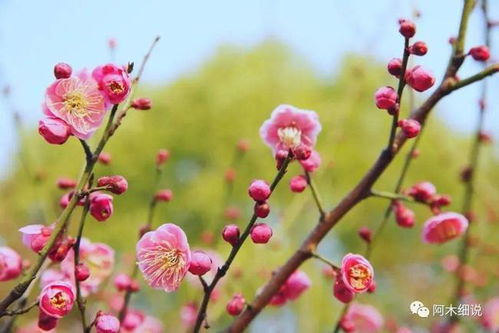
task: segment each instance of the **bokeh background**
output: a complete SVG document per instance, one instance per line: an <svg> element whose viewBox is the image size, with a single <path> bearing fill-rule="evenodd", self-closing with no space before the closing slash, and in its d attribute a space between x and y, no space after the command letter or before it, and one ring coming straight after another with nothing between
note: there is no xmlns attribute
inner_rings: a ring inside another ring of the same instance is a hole
<svg viewBox="0 0 499 333"><path fill-rule="evenodd" d="M373 105L373 92L381 85L394 85L396 81L385 72L385 62L401 54L402 40L397 31L397 19L419 11L417 39L427 42L430 53L415 60L441 77L451 49L446 40L456 32L462 3L455 1L276 1L209 2L135 1L24 1L0 0L0 85L10 87L10 97L0 102L0 241L33 258L22 246L17 228L29 223L51 223L59 213L58 200L63 193L54 186L59 176L77 177L84 160L76 139L62 146L47 145L35 130L45 88L52 80L52 66L62 60L76 68L91 67L109 61L138 63L156 34L162 37L148 64L138 94L152 98L155 107L147 112L130 112L121 128L105 149L113 156L110 166L98 165L96 175L122 174L129 180L130 191L115 200L115 214L105 224L90 219L86 234L92 241L106 243L117 249L117 272L128 272L132 264L137 230L146 218L148 202L154 188L154 155L159 148L168 148L172 154L159 187L173 189L174 199L168 204L160 205L154 223L173 222L183 227L193 248L211 249L225 258L230 247L218 237L227 220L223 212L228 205L238 207L242 213L237 223L243 227L253 208L245 190L253 178L271 179L275 173L273 156L257 135L259 127L277 104L286 103L318 111L323 127L317 147L324 161L314 178L329 209L356 183L375 159L385 143L391 119ZM458 241L439 246L424 245L420 239L421 226L430 213L415 206L418 224L412 229L401 229L391 220L371 258L377 274L377 293L358 297L359 302L375 305L385 317L424 333L432 320L415 318L408 310L408 304L418 298L426 304L448 304L456 278L442 269L441 260L445 255L457 253ZM295 164L271 201L272 213L268 219L275 233L267 247L247 243L234 263L234 269L225 280L219 300L210 306L209 319L215 331L231 321L223 308L232 294L240 290L249 301L275 268L291 255L318 218L310 193L292 194L286 182L301 171ZM466 163L478 109L477 103L480 87L478 83L446 98L431 117L421 143L421 155L413 164L406 185L427 179L454 199L450 210L460 211L463 189L458 173ZM499 294L497 248L499 193L498 146L492 143L483 150L477 182L475 208L478 218L474 232L480 239L470 262L477 273L470 283L479 303ZM309 260L303 267L314 284L299 300L282 308L267 308L254 323L250 332L332 332L342 306L332 295L332 282L322 275L323 264ZM365 247L355 232L361 226L376 227L382 218L386 201L371 198L354 209L324 240L319 252L337 262L348 252L362 253ZM142 292L132 298L132 305L162 319L168 332L183 332L180 316L181 305L202 299L201 289L186 282L176 294L163 294L144 286ZM490 92L486 131L499 136L498 98ZM482 44L482 15L477 11L472 15L467 47ZM385 190L393 188L403 158L399 156L375 187ZM224 174L229 167L235 167L237 176L229 196ZM250 142L250 151L239 156L235 144L243 138ZM462 69L462 77L478 71L479 65L469 60ZM91 298L90 309L106 308L106 297ZM16 109L24 126L18 132L11 111ZM479 330L472 320L463 320L470 331ZM489 80L490 91L499 89L496 78ZM108 47L110 37L118 44L113 54ZM499 14L499 4L491 2L490 12ZM0 287L2 296L12 284L3 283ZM417 94L415 104L424 99L425 94Z"/></svg>

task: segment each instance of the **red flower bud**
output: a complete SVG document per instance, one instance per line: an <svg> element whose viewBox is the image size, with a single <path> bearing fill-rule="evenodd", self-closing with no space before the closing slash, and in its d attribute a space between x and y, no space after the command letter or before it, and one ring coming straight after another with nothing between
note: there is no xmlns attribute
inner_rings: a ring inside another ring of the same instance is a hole
<svg viewBox="0 0 499 333"><path fill-rule="evenodd" d="M402 60L399 58L394 58L392 59L391 59L387 66L388 72L392 75L396 77L399 77L401 73L402 69Z"/></svg>
<svg viewBox="0 0 499 333"><path fill-rule="evenodd" d="M63 62L56 64L54 67L54 75L56 78L57 79L65 79L71 77L72 71L72 69L70 65L65 63L61 63Z"/></svg>
<svg viewBox="0 0 499 333"><path fill-rule="evenodd" d="M172 200L173 196L173 192L169 189L165 189L158 191L155 196L155 200L157 201L168 202Z"/></svg>
<svg viewBox="0 0 499 333"><path fill-rule="evenodd" d="M128 186L128 183L126 179L122 176L117 175L115 176L105 176L98 179L97 183L99 187L103 187L106 186L108 191L109 191L115 194L119 195L123 193L127 190Z"/></svg>
<svg viewBox="0 0 499 333"><path fill-rule="evenodd" d="M131 107L137 110L150 110L152 106L152 101L148 98L140 98L133 100L133 102L131 103Z"/></svg>
<svg viewBox="0 0 499 333"><path fill-rule="evenodd" d="M233 296L233 297L228 303L226 307L227 312L232 316L236 316L240 314L243 310L245 305L245 300L242 295L238 293Z"/></svg>
<svg viewBox="0 0 499 333"><path fill-rule="evenodd" d="M485 61L489 59L490 57L490 52L488 47L484 45L480 46L479 46L471 48L469 52L473 59L479 61Z"/></svg>
<svg viewBox="0 0 499 333"><path fill-rule="evenodd" d="M377 108L387 110L395 107L397 103L398 99L398 94L392 87L386 86L378 89L375 93L375 101Z"/></svg>
<svg viewBox="0 0 499 333"><path fill-rule="evenodd" d="M160 149L156 155L156 165L159 166L164 165L162 164L166 163L169 158L170 154L168 150L164 149Z"/></svg>
<svg viewBox="0 0 499 333"><path fill-rule="evenodd" d="M425 70L419 65L408 70L405 75L405 79L408 85L414 89L419 92L425 91L433 86L435 82L435 77L429 72Z"/></svg>
<svg viewBox="0 0 499 333"><path fill-rule="evenodd" d="M40 120L38 129L39 133L47 142L51 144L55 144L59 145L64 144L71 135L70 129L68 125L63 120L56 118L51 117L47 117L47 118Z"/></svg>
<svg viewBox="0 0 499 333"><path fill-rule="evenodd" d="M76 181L70 178L64 177L62 177L57 180L57 187L60 189L70 189L75 187L76 185Z"/></svg>
<svg viewBox="0 0 499 333"><path fill-rule="evenodd" d="M398 125L406 136L408 138L413 138L417 136L420 132L421 131L421 127L420 123L416 120L412 119L402 119L398 121Z"/></svg>
<svg viewBox="0 0 499 333"><path fill-rule="evenodd" d="M372 239L372 231L367 227L362 227L358 229L358 234L365 242L370 243Z"/></svg>
<svg viewBox="0 0 499 333"><path fill-rule="evenodd" d="M291 179L289 184L290 186L291 191L296 193L300 193L304 191L308 185L308 183L306 177L302 175L299 175L292 178Z"/></svg>
<svg viewBox="0 0 499 333"><path fill-rule="evenodd" d="M79 263L75 268L75 276L78 281L83 281L87 280L90 275L90 273L89 269L87 265L83 263Z"/></svg>
<svg viewBox="0 0 499 333"><path fill-rule="evenodd" d="M428 49L428 48L425 42L421 41L417 41L419 42L415 42L409 49L410 53L417 56L423 56L427 53Z"/></svg>
<svg viewBox="0 0 499 333"><path fill-rule="evenodd" d="M257 223L252 227L250 235L252 240L255 244L264 244L268 242L272 236L272 231L271 227L264 223Z"/></svg>
<svg viewBox="0 0 499 333"><path fill-rule="evenodd" d="M415 24L411 21L406 19L400 19L399 22L399 32L406 38L410 38L414 36L416 32L416 28Z"/></svg>
<svg viewBox="0 0 499 333"><path fill-rule="evenodd" d="M230 225L225 226L222 232L222 236L224 240L234 246L238 243L240 234L239 226L232 224Z"/></svg>
<svg viewBox="0 0 499 333"><path fill-rule="evenodd" d="M415 216L414 212L403 205L399 202L395 202L393 206L394 206L394 212L396 221L399 226L406 228L410 228L414 226L415 222Z"/></svg>
<svg viewBox="0 0 499 333"><path fill-rule="evenodd" d="M254 206L254 212L257 217L261 218L265 218L269 215L270 211L270 207L267 202L256 202Z"/></svg>
<svg viewBox="0 0 499 333"><path fill-rule="evenodd" d="M111 155L109 153L105 152L101 152L98 157L98 160L101 164L108 165L111 163Z"/></svg>

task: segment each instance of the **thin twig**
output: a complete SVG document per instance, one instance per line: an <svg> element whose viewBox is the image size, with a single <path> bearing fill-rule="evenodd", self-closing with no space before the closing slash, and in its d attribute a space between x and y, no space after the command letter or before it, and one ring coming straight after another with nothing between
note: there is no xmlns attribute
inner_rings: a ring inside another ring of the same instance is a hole
<svg viewBox="0 0 499 333"><path fill-rule="evenodd" d="M77 275L77 268L80 262L80 246L86 219L89 211L90 203L90 196L86 195L85 201L80 220L76 241L74 245L74 270L76 290L76 301L80 314L81 321L83 333L89 332L90 330L86 322L86 300L83 299L81 291L81 285ZM92 186L93 175L89 182L89 186Z"/></svg>
<svg viewBox="0 0 499 333"><path fill-rule="evenodd" d="M312 252L312 257L313 257L319 260L333 268L335 271L339 271L340 269L340 267L336 265L332 262L324 257L315 252L313 254Z"/></svg>
<svg viewBox="0 0 499 333"><path fill-rule="evenodd" d="M198 311L196 322L194 326L193 332L197 333L201 328L203 322L207 316L207 310L208 304L211 294L217 285L219 281L227 272L236 256L250 233L253 226L257 219L257 215L253 214L239 240L233 247L228 257L222 267L219 267L212 281L208 286L207 290L205 290L203 299L200 307ZM287 167L291 161L291 157L287 157L284 161L270 186L271 191L273 192L287 171Z"/></svg>
<svg viewBox="0 0 499 333"><path fill-rule="evenodd" d="M305 176L309 187L312 193L313 198L316 205L319 211L320 215L320 220L323 220L326 213L325 208L324 210L322 200L318 190L316 187L315 183L311 177L310 173L307 171L305 171Z"/></svg>
<svg viewBox="0 0 499 333"><path fill-rule="evenodd" d="M470 168L470 172L469 179L465 180L465 185L463 197L462 214L470 214L473 206L474 190L482 143L480 135L483 130L485 122L485 117L487 109L487 82L483 81L480 100L478 119L469 156L468 168ZM460 247L459 256L459 270L467 264L470 255L471 231L474 224L472 220L471 223L466 231ZM482 0L482 4L481 8L483 13L484 20L484 33L485 45L490 48L491 46L491 27L489 26L488 1ZM457 282L455 290L450 304L459 303L462 296L465 290L466 282L461 274L456 274L457 278ZM495 66L495 71L499 70L499 65L497 64L484 69L483 73ZM452 316L450 321L455 322L459 321L458 316Z"/></svg>

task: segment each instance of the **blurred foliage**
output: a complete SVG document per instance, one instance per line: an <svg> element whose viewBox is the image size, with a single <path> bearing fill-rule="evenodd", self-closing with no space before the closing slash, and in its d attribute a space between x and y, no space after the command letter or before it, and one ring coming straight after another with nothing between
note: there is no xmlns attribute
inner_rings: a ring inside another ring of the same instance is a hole
<svg viewBox="0 0 499 333"><path fill-rule="evenodd" d="M155 105L151 111L130 111L123 124L106 149L112 156L112 165L96 167L96 176L120 174L129 179L129 191L115 200L115 214L105 224L89 218L84 234L93 241L108 243L117 250L116 272L130 272L132 263L137 231L146 219L148 203L155 187L154 158L158 148L168 148L171 154L159 187L172 189L175 197L169 204L159 204L154 224L173 222L185 229L192 248L211 248L225 258L230 248L218 236L226 221L223 212L227 205L235 205L243 211L238 223L242 228L250 216L253 204L246 194L247 185L254 178L272 179L276 171L272 154L259 138L258 129L276 105L284 103L318 111L323 127L317 146L324 163L314 176L327 207L331 208L363 175L386 143L391 119L386 113L375 108L372 95L378 86L395 83L381 65L372 60L352 55L346 56L334 77L318 76L299 58L282 45L269 41L249 50L224 46L197 71L184 76L169 85L144 87L137 95L151 97ZM374 251L372 262L376 270L378 287L376 294L359 295L358 301L376 305L384 316L413 327L429 323L413 319L407 305L416 298L427 304L448 304L456 279L441 268L440 262L443 255L457 252L458 241L439 246L424 245L420 239L421 226L430 213L426 208L414 207L417 213L417 225L412 229L403 229L390 220ZM4 242L34 260L35 256L22 248L18 228L29 223L51 223L60 211L58 200L63 193L54 185L59 176L76 177L83 163L81 147L75 139L62 146L48 145L32 129L22 145L22 153L31 161L29 168L42 179L34 183L21 166L0 184L0 220ZM295 162L270 201L272 212L267 220L274 228L274 236L268 246L246 243L224 281L219 299L209 306L209 321L216 331L231 321L223 309L232 292L241 291L249 302L275 269L291 255L317 220L318 215L309 192L294 194L288 189L287 180L301 171ZM322 275L323 264L310 260L301 267L312 279L314 286L298 300L282 308L267 308L253 326L255 332L303 332L331 332L342 308L332 295L332 282ZM459 180L459 172L466 162L471 139L452 133L437 117L432 117L422 138L421 155L412 165L406 186L421 180L433 181L440 193L450 194L454 199L450 210L460 211L463 188ZM374 198L360 204L328 235L319 248L320 253L337 263L346 252L363 253L365 247L356 234L360 226L377 227L387 204L386 200ZM480 237L480 244L497 244L499 190L492 184L499 184L498 164L490 149L485 147L480 163L475 204L478 219L473 233ZM196 287L186 281L177 293L167 294L145 287L132 298L132 306L143 309L163 320L169 333L181 331L180 306L190 301L201 301L202 293L195 280ZM492 257L479 246L473 251L472 264L485 279L485 284L476 290L479 302L499 292L497 281L499 270L496 253ZM408 146L374 187L380 190L392 191ZM225 171L234 164L237 175L230 197L224 177ZM250 140L250 150L236 160L236 143L243 138ZM92 297L89 304L89 312L108 307ZM212 244L202 243L202 232L208 232L214 235ZM476 101L470 101L460 112L474 112ZM12 283L3 283L0 294L5 293ZM76 210L71 228L75 228L79 214ZM402 107L403 116L407 115L407 107ZM113 289L110 285L105 293L110 294Z"/></svg>

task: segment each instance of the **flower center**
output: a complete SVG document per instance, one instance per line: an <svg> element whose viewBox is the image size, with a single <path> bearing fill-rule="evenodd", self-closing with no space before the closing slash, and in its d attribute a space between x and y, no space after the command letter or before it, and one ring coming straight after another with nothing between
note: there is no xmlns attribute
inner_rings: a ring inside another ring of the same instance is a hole
<svg viewBox="0 0 499 333"><path fill-rule="evenodd" d="M286 148L294 148L298 146L301 142L301 131L297 128L293 126L288 126L290 127L279 128L278 131L278 135L281 142Z"/></svg>
<svg viewBox="0 0 499 333"><path fill-rule="evenodd" d="M352 287L355 289L361 290L367 288L372 278L371 273L368 267L362 264L357 264L349 268L349 281Z"/></svg>
<svg viewBox="0 0 499 333"><path fill-rule="evenodd" d="M163 262L162 267L164 269L166 269L177 266L182 266L184 262L182 257L180 251L174 249L163 252L158 259L159 260Z"/></svg>
<svg viewBox="0 0 499 333"><path fill-rule="evenodd" d="M77 91L73 91L68 93L64 97L64 105L66 110L71 114L77 116L83 116L87 114L88 101L82 93Z"/></svg>
<svg viewBox="0 0 499 333"><path fill-rule="evenodd" d="M124 90L124 87L122 83L115 81L111 81L108 85L109 90L114 94L119 95L117 94L121 94Z"/></svg>
<svg viewBox="0 0 499 333"><path fill-rule="evenodd" d="M68 300L67 296L64 293L60 292L59 292L54 295L55 296L50 297L50 304L56 308L58 309L65 308L66 304Z"/></svg>

